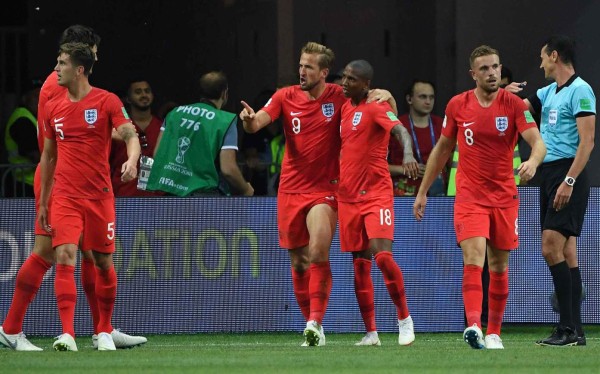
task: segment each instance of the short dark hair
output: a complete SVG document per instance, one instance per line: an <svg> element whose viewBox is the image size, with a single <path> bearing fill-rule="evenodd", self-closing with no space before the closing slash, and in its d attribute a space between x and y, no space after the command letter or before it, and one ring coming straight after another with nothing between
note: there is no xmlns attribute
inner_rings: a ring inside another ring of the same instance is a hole
<svg viewBox="0 0 600 374"><path fill-rule="evenodd" d="M545 50L545 54L550 55L553 51L557 51L559 57L564 64L575 65L575 41L571 38L565 35L553 35L544 42Z"/></svg>
<svg viewBox="0 0 600 374"><path fill-rule="evenodd" d="M435 84L432 82L427 80L416 78L416 80L415 78L407 89L405 95L413 96L414 92L414 88L417 83L419 83L431 85L435 94L436 89Z"/></svg>
<svg viewBox="0 0 600 374"><path fill-rule="evenodd" d="M347 64L347 66L353 69L358 77L362 79L368 80L372 80L374 75L374 70L372 66L368 61L364 60L354 60Z"/></svg>
<svg viewBox="0 0 600 374"><path fill-rule="evenodd" d="M58 45L75 42L87 44L89 47L93 47L94 45L99 46L101 39L99 35L90 27L82 25L73 25L65 29L62 34Z"/></svg>
<svg viewBox="0 0 600 374"><path fill-rule="evenodd" d="M59 55L63 53L69 55L73 65L78 66L84 66L84 74L88 76L92 68L95 61L95 57L89 45L82 43L77 43L73 42L71 43L65 43L60 46L59 51Z"/></svg>
<svg viewBox="0 0 600 374"><path fill-rule="evenodd" d="M144 78L143 76L134 76L128 80L128 83L126 87L126 93L127 95L130 93L131 87L134 83L143 82L149 83L148 84L151 88L152 86L149 80Z"/></svg>
<svg viewBox="0 0 600 374"><path fill-rule="evenodd" d="M222 72L218 71L212 71L205 74L199 79L200 91L201 97L211 100L217 100L221 98L222 93L228 89L228 84L226 75Z"/></svg>

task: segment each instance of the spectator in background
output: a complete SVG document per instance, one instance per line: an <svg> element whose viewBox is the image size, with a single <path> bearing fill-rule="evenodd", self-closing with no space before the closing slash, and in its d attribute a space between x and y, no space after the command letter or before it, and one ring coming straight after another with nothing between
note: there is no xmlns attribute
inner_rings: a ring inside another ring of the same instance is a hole
<svg viewBox="0 0 600 374"><path fill-rule="evenodd" d="M238 148L237 143L237 115L221 110L228 98L228 85L226 76L221 72L214 71L203 75L200 79L201 100L197 103L177 107L167 114L157 141L153 166L147 184L147 190L161 191L178 196L203 195L216 195L227 192L219 190L219 170L236 195L252 196L255 192L251 184L246 182L238 166L236 156Z"/></svg>
<svg viewBox="0 0 600 374"><path fill-rule="evenodd" d="M143 156L153 157L158 136L159 135L162 122L159 118L152 114L152 105L154 100L154 96L150 85L147 80L139 78L131 81L126 91L125 100L129 107L129 114L138 135L141 147L141 152ZM162 195L163 193L159 191L151 191L139 190L137 187L138 177L125 183L121 178L122 173L121 168L127 158L126 144L120 140L113 140L110 157L111 173L111 180L115 196L145 196Z"/></svg>
<svg viewBox="0 0 600 374"><path fill-rule="evenodd" d="M419 169L417 178L412 179L407 176L403 164L404 150L401 144L394 138L390 139L388 161L394 189L394 196L412 196L416 195L420 186L425 169L425 165L434 146L441 133L443 118L431 113L435 103L435 87L433 83L423 80L415 79L411 84L405 95L405 99L409 108L408 113L401 115L399 119L407 130L412 138L413 147L412 151L413 157L418 161ZM444 168L429 191L429 196L443 196L445 192L445 185L447 178L447 169Z"/></svg>
<svg viewBox="0 0 600 374"><path fill-rule="evenodd" d="M34 79L21 98L21 105L15 109L9 118L5 130L5 148L8 154L8 162L13 165L26 164L37 164L40 159L40 153L36 139L37 137L37 109L42 82L38 79ZM14 174L16 190L11 193L15 196L30 197L34 196L33 186L34 182L35 166L30 168L21 168L15 169Z"/></svg>

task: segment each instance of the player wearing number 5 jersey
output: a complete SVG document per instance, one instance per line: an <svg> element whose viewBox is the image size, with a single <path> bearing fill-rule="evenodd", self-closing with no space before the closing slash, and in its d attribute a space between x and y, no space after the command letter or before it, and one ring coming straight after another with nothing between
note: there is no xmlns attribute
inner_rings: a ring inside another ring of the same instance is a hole
<svg viewBox="0 0 600 374"><path fill-rule="evenodd" d="M367 61L357 60L349 63L343 72L342 85L345 96L351 99L342 106L341 133L340 182L338 195L341 250L345 252L352 252L353 258L356 296L367 333L357 345L380 345L375 322L374 293L371 275L371 258L374 257L377 265L381 271L390 296L396 306L399 328L399 345L410 345L415 339L412 319L407 305L402 272L392 256L392 246L394 230L394 207L393 188L388 169L387 154L391 133L401 141L407 156L406 162L417 164L412 154L411 138L388 103L366 103L366 97L373 75L373 68Z"/></svg>
<svg viewBox="0 0 600 374"><path fill-rule="evenodd" d="M457 240L462 250L464 263L462 288L467 324L463 336L466 342L474 348L503 349L500 337L501 324L508 296L508 261L510 251L518 247L518 195L513 175L513 151L520 133L532 149L530 158L518 167L521 180L527 181L531 179L545 156L546 150L534 120L522 100L515 95L499 88L501 66L498 51L488 46L479 46L470 54L470 73L477 87L454 97L448 103L441 137L429 158L422 185L415 200L413 212L417 220L422 220L427 200L426 193L451 154L458 139L458 148L461 156L456 177L456 195L454 211L454 223ZM482 282L481 276L487 247L490 275L488 325L485 341L481 329Z"/></svg>
<svg viewBox="0 0 600 374"><path fill-rule="evenodd" d="M341 106L346 100L340 87L324 82L335 57L333 51L317 43L309 42L302 48L299 66L300 84L278 90L262 109L256 113L249 105L242 101L244 108L240 114L246 132L254 133L282 116L286 143L278 195L278 222L280 245L289 251L294 292L301 311L307 323L304 333L306 340L304 345L316 346L325 344L325 338L321 324L325 313L332 285L332 279L329 261L329 251L337 220L337 204L336 197L339 174L339 155L340 145L339 130ZM373 98L386 101L392 97L386 90L373 93Z"/></svg>
<svg viewBox="0 0 600 374"><path fill-rule="evenodd" d="M67 91L48 102L45 107L44 128L45 141L41 161L41 189L38 219L42 227L52 233L52 244L56 253L56 266L55 289L63 333L52 346L57 350L77 350L74 338L74 313L77 296L74 275L78 245L81 237L81 250L92 251L97 269L96 292L99 310L98 337L98 350L114 350L115 346L111 334L113 330L111 320L116 296L117 280L113 262L115 223L114 196L112 192L108 159L111 141L111 132L114 127L126 143L128 158L122 167L124 182L133 179L137 174L137 164L140 154L140 145L134 128L117 96L112 93L90 86L88 77L94 62L94 54L88 45L80 43L68 43L61 45L55 69L59 85L66 87ZM51 189L53 197L51 228L48 224L48 202Z"/></svg>

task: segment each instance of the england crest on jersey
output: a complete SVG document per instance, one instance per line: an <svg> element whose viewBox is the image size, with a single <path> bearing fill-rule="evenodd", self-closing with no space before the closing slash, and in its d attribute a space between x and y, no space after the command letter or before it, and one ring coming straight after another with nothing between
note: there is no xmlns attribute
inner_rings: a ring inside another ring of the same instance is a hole
<svg viewBox="0 0 600 374"><path fill-rule="evenodd" d="M503 132L508 128L508 117L504 116L505 117L496 117L496 127L498 131Z"/></svg>
<svg viewBox="0 0 600 374"><path fill-rule="evenodd" d="M362 117L362 112L356 112L354 115L352 122L353 126L355 126L359 125L360 122Z"/></svg>
<svg viewBox="0 0 600 374"><path fill-rule="evenodd" d="M85 120L91 127L97 120L98 116L97 109L86 109L84 113Z"/></svg>
<svg viewBox="0 0 600 374"><path fill-rule="evenodd" d="M326 104L322 104L322 111L323 115L329 118L333 116L335 111L334 104L332 103L324 103Z"/></svg>

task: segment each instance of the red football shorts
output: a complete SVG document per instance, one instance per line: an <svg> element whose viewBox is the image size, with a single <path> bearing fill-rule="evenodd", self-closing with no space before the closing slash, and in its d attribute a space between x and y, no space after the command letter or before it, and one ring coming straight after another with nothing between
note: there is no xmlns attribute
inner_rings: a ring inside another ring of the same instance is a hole
<svg viewBox="0 0 600 374"><path fill-rule="evenodd" d="M503 208L487 207L475 204L455 204L454 209L454 224L458 244L465 239L476 237L486 237L495 248L505 250L513 250L517 248L519 244L518 239L518 206Z"/></svg>
<svg viewBox="0 0 600 374"><path fill-rule="evenodd" d="M59 196L55 196L53 201L52 218L52 246L56 247L63 244L79 244L81 239L80 250L93 250L103 253L113 253L115 249L114 238L115 240L115 216L114 199L92 200Z"/></svg>
<svg viewBox="0 0 600 374"><path fill-rule="evenodd" d="M342 252L352 252L365 250L369 248L369 239L386 239L393 240L394 232L394 214L393 197L392 195L366 201L350 203L346 202L338 202L339 207L338 216L340 231L340 242Z"/></svg>
<svg viewBox="0 0 600 374"><path fill-rule="evenodd" d="M35 211L36 215L34 221L34 234L37 235L49 236L52 235L41 227L37 219L37 214L39 210L40 197L41 191L41 169L38 163L34 176L34 185L35 207ZM48 203L48 215L47 217L49 225L51 222L50 220L51 212L52 196L50 196Z"/></svg>
<svg viewBox="0 0 600 374"><path fill-rule="evenodd" d="M277 198L277 217L279 232L279 243L282 248L293 249L308 245L309 241L309 234L306 222L309 211L315 206L321 204L329 205L333 209L337 211L337 199L334 192L302 193L294 194L279 192Z"/></svg>

